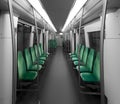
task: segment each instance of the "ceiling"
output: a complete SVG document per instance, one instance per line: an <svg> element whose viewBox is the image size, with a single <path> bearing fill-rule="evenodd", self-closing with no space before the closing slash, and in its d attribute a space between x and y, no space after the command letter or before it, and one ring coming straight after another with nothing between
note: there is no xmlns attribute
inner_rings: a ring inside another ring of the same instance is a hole
<svg viewBox="0 0 120 104"><path fill-rule="evenodd" d="M62 29L69 13L71 8L72 8L73 5L75 0L41 0L42 3L44 8L48 14L50 18L52 21L52 22L59 33L60 32L61 32Z"/></svg>

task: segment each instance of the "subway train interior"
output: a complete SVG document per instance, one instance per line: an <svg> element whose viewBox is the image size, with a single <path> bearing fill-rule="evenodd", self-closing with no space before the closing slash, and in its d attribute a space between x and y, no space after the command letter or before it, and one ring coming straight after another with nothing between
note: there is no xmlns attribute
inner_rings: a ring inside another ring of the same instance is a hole
<svg viewBox="0 0 120 104"><path fill-rule="evenodd" d="M120 51L120 0L0 0L0 104L120 104L120 55L119 57Z"/></svg>

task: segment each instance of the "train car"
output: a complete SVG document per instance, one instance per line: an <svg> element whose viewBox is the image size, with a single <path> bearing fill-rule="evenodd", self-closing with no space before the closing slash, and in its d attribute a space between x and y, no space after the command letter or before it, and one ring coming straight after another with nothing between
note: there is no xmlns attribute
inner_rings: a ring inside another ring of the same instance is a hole
<svg viewBox="0 0 120 104"><path fill-rule="evenodd" d="M120 83L119 79L120 67L119 63L120 61L119 55L120 51L119 43L120 45L120 0L0 0L0 104L120 104L120 91L119 89Z"/></svg>

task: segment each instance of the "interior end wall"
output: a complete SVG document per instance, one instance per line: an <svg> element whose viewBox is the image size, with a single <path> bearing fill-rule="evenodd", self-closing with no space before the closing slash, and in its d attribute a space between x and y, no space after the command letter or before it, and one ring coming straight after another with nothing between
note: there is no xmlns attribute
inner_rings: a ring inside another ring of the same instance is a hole
<svg viewBox="0 0 120 104"><path fill-rule="evenodd" d="M120 77L120 49L119 44L120 46L120 9L116 11L117 12L107 14L106 19L106 38L104 42L104 71L105 87L105 95L107 96L108 100L108 104L119 104L120 102L120 89L119 91L120 87L119 88L120 84L120 79L119 81Z"/></svg>

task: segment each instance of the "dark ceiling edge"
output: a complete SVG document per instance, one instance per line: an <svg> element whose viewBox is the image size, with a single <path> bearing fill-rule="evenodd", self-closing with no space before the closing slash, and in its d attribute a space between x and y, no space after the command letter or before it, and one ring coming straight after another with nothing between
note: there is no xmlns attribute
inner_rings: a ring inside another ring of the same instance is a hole
<svg viewBox="0 0 120 104"><path fill-rule="evenodd" d="M76 0L74 0L74 1L69 12L64 24L62 28L63 28L65 24L70 13L75 4Z"/></svg>
<svg viewBox="0 0 120 104"><path fill-rule="evenodd" d="M46 10L44 5L43 4L41 0L38 1L41 3L41 4L43 8L46 12L50 20L54 26L56 30L57 30L52 20L48 14L47 10Z"/></svg>
<svg viewBox="0 0 120 104"><path fill-rule="evenodd" d="M61 32L61 30L64 26L68 17L70 13L70 12L74 6L76 1L77 0L71 0L72 2L72 3L69 8L68 13L65 17L63 24L62 22L63 25L62 26L58 28L55 21L53 21L53 17L49 15L49 12L44 4L42 0L39 0L39 1L41 4L43 8L46 12L54 26L57 30L59 32ZM62 0L61 2L63 2Z"/></svg>

